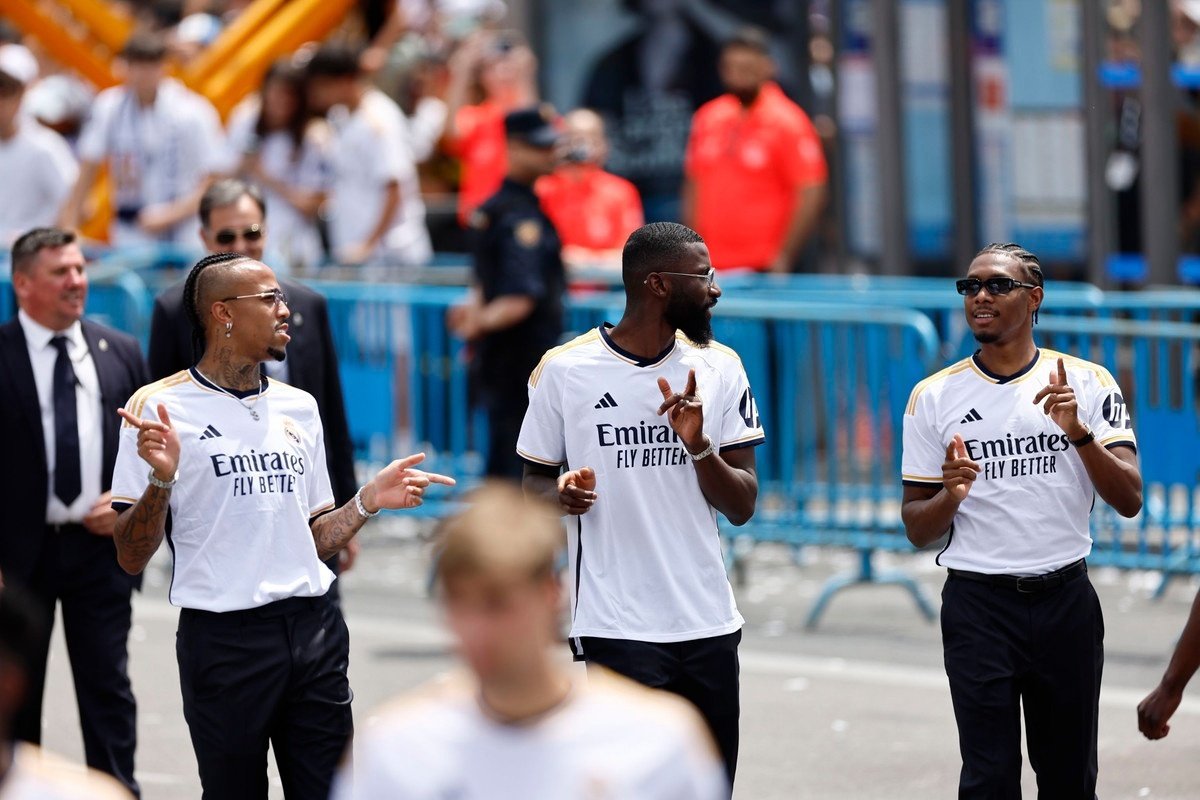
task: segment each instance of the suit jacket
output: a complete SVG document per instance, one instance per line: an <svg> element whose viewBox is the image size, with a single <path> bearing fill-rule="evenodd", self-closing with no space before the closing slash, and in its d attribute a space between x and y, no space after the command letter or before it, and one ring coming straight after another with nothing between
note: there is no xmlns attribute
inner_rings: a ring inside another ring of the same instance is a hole
<svg viewBox="0 0 1200 800"><path fill-rule="evenodd" d="M5 509L5 521L0 527L0 568L6 580L25 581L31 575L46 542L45 523L46 502L49 495L49 480L41 415L35 381L24 332L16 316L0 326L0 419L5 445L0 464L0 501ZM139 346L132 336L84 319L82 331L95 365L101 391L103 429L101 491L110 490L117 451L120 420L116 412L149 379ZM112 566L119 571L114 545ZM136 586L141 579L130 578Z"/></svg>
<svg viewBox="0 0 1200 800"><path fill-rule="evenodd" d="M290 341L287 347L287 364L290 384L311 394L317 402L323 426L328 470L336 501L340 506L350 500L358 489L354 466L353 446L346 417L336 351L333 342L327 303L323 296L302 284L281 280L280 284L288 296ZM164 289L156 298L153 309L148 354L149 369L152 379L158 380L193 366L198 360L192 353L192 329L182 306L184 280Z"/></svg>

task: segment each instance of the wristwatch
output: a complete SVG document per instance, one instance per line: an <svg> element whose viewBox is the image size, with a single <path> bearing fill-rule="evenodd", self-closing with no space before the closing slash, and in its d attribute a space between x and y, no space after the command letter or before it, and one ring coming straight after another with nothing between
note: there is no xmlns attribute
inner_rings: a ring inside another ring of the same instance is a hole
<svg viewBox="0 0 1200 800"><path fill-rule="evenodd" d="M704 439L706 446L703 450L695 454L688 452L693 461L699 461L704 459L711 455L714 451L714 444L709 436L705 435Z"/></svg>
<svg viewBox="0 0 1200 800"><path fill-rule="evenodd" d="M1071 440L1070 443L1073 447L1079 448L1087 445L1096 440L1092 430L1085 424L1083 427L1086 432L1084 436L1080 437L1079 439Z"/></svg>
<svg viewBox="0 0 1200 800"><path fill-rule="evenodd" d="M173 475L169 481L162 481L156 477L153 469L149 472L148 477L149 483L154 486L161 489L171 489L175 484L178 477L178 471Z"/></svg>

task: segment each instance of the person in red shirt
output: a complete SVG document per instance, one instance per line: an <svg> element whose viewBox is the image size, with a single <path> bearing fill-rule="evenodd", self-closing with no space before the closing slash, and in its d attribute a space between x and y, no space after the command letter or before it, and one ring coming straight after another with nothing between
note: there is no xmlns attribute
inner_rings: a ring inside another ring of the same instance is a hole
<svg viewBox="0 0 1200 800"><path fill-rule="evenodd" d="M609 152L602 118L590 109L577 109L564 116L566 145L561 162L553 174L538 179L535 189L544 211L553 223L563 244L563 259L569 267L619 265L621 251L628 236L645 223L641 196L633 183L602 169Z"/></svg>
<svg viewBox="0 0 1200 800"><path fill-rule="evenodd" d="M685 161L685 178L682 196L682 219L706 240L715 268L789 272L814 227L826 197L827 167L819 137L804 111L785 96L773 79L775 70L765 34L753 28L742 30L724 44L720 60L720 75L728 92L700 107L694 115Z"/></svg>
<svg viewBox="0 0 1200 800"><path fill-rule="evenodd" d="M531 50L509 33L484 30L469 37L456 51L449 61L450 79L447 95L446 151L462 161L458 203L459 223L467 228L471 213L498 190L507 170L504 118L512 110L537 105L538 97L535 83L536 59ZM468 100L476 78L483 95L481 103L469 104Z"/></svg>

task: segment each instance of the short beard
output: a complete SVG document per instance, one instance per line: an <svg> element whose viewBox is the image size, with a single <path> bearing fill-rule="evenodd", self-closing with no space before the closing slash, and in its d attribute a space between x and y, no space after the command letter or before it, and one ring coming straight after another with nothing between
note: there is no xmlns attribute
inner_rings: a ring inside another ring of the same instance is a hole
<svg viewBox="0 0 1200 800"><path fill-rule="evenodd" d="M283 362L286 357L286 353L283 349L273 348L268 348L267 353L275 362Z"/></svg>
<svg viewBox="0 0 1200 800"><path fill-rule="evenodd" d="M707 306L695 304L676 294L669 299L664 312L664 318L667 323L677 330L681 332L692 342L701 347L706 347L713 339L713 332Z"/></svg>
<svg viewBox="0 0 1200 800"><path fill-rule="evenodd" d="M1000 340L1000 334L995 332L974 332L973 334L976 341L982 344L992 344Z"/></svg>

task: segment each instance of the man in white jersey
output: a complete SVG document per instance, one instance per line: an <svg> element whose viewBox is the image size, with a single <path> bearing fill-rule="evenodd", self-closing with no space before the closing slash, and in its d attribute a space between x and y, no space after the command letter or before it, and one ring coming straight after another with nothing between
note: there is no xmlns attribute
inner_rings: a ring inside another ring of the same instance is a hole
<svg viewBox="0 0 1200 800"><path fill-rule="evenodd" d="M333 136L329 150L331 172L328 203L329 231L334 261L349 265L372 263L414 265L426 263L433 253L425 218L425 206L420 194L407 120L398 105L371 84L361 70L359 52L347 46L327 44L315 53L307 67L310 103L317 113L326 113Z"/></svg>
<svg viewBox="0 0 1200 800"><path fill-rule="evenodd" d="M442 525L437 573L446 620L469 672L441 680L381 709L358 739L352 765L346 765L333 794L335 800L679 800L715 800L727 794L723 769L708 734L693 707L669 694L651 691L604 671L580 675L553 652L561 606L560 584L554 567L563 536L552 506L526 500L515 486L492 484L477 492L466 510Z"/></svg>
<svg viewBox="0 0 1200 800"><path fill-rule="evenodd" d="M17 589L6 586L0 593L0 800L129 800L132 796L112 778L97 771L83 769L45 752L36 745L15 741L15 719L25 699L39 658L40 641L48 636L34 603Z"/></svg>
<svg viewBox="0 0 1200 800"><path fill-rule="evenodd" d="M54 222L77 176L78 168L69 146L61 136L22 112L22 101L26 94L26 88L36 80L38 72L36 59L28 49L18 44L0 44L0 175L4 176L6 191L0 194L0 247L8 247L24 232L33 228L48 226Z"/></svg>
<svg viewBox="0 0 1200 800"><path fill-rule="evenodd" d="M736 526L746 523L754 513L758 489L753 448L765 439L746 374L736 353L712 340L711 310L720 296L704 241L693 230L674 223L652 223L632 233L621 254L627 309L617 326L605 325L547 353L529 379L530 403L518 440L518 452L526 462L524 483L527 493L551 500L576 520L568 526L573 616L570 642L577 658L606 667L646 685L678 693L695 704L711 728L732 782L736 766L740 707L737 650L743 622L725 573L717 522L718 511Z"/></svg>
<svg viewBox="0 0 1200 800"><path fill-rule="evenodd" d="M429 483L453 484L451 479L413 469L424 455L411 456L388 465L342 507L335 510L318 408L311 395L261 374L262 361L283 359L288 341L286 300L270 268L243 255L226 253L207 256L192 268L184 293L185 308L194 327L204 332L204 354L194 367L140 389L120 412L124 421L113 483L113 504L120 512L114 537L120 563L130 573L140 572L167 535L175 559L169 599L182 608L176 644L184 706L206 799L266 798L265 752L271 742L287 798L326 799L339 758L352 732L351 693L347 680L348 638L345 624L327 593L335 576L322 562L338 552L379 509L418 506Z"/></svg>
<svg viewBox="0 0 1200 800"><path fill-rule="evenodd" d="M138 33L131 36L122 51L120 65L126 82L98 94L77 145L81 164L79 177L62 213L62 227L75 227L83 215L83 207L102 166L107 165L111 180L114 224L110 232L113 245L121 246L159 241L190 244L193 231L190 224L209 176L223 168L223 133L218 115L209 101L166 75L166 41L157 33Z"/></svg>
<svg viewBox="0 0 1200 800"><path fill-rule="evenodd" d="M1019 798L1021 794L1021 713L1023 705L1029 756L1043 799L1093 800L1097 776L1098 702L1103 662L1103 618L1084 561L1091 551L1089 516L1096 494L1124 516L1132 517L1142 509L1142 487L1131 420L1119 387L1104 367L1035 346L1033 327L1044 297L1043 276L1036 256L1015 244L991 244L976 256L957 288L964 297L965 318L981 347L974 355L922 381L913 389L903 422L903 522L912 544L922 548L950 533L937 562L948 569L941 616L945 661L958 728L961 757L960 798Z"/></svg>

